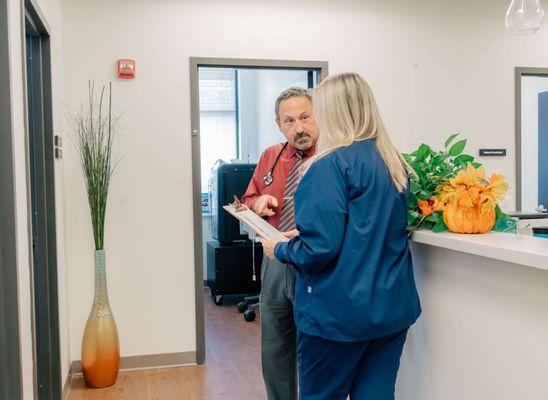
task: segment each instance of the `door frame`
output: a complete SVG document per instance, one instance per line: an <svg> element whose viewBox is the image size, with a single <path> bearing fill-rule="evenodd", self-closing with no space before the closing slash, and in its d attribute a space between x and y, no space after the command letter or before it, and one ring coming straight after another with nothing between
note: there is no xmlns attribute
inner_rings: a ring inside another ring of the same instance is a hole
<svg viewBox="0 0 548 400"><path fill-rule="evenodd" d="M521 80L523 76L531 76L548 77L548 68L519 67L515 67L515 144L516 154L515 158L516 162L515 166L516 174L516 211L522 211L522 167L521 163L522 159L521 153L522 151L522 137L521 124L522 120L521 109L521 93L522 89Z"/></svg>
<svg viewBox="0 0 548 400"><path fill-rule="evenodd" d="M0 93L4 94L0 98L0 192L5 194L0 196L0 353L4 356L0 357L0 399L17 399L21 397L22 390L18 296L18 279L16 245L17 237L13 143L12 110L12 93L10 79L10 66L8 16L7 2L3 0L0 4Z"/></svg>
<svg viewBox="0 0 548 400"><path fill-rule="evenodd" d="M200 146L199 85L198 68L203 67L217 67L255 69L312 69L318 71L318 83L328 76L328 62L324 61L284 60L254 59L195 57L189 58L190 69L191 130L192 177L193 195L193 220L194 232L195 288L196 336L196 361L199 365L205 363L205 330L203 289L204 291L203 268L202 219L201 200L201 179Z"/></svg>

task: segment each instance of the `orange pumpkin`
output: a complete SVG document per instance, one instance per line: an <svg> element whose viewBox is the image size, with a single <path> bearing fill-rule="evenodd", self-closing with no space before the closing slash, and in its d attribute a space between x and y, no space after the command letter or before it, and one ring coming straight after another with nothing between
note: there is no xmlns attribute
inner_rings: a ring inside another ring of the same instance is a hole
<svg viewBox="0 0 548 400"><path fill-rule="evenodd" d="M497 200L507 191L508 185L501 175L493 174L490 179L486 179L483 167L475 168L469 163L466 169L458 172L456 176L437 188L438 195L439 208L443 210L443 219L446 226L450 231L457 233L485 233L491 230L495 223L496 217L495 209Z"/></svg>
<svg viewBox="0 0 548 400"><path fill-rule="evenodd" d="M448 229L453 232L458 233L485 233L491 230L495 222L496 216L495 209L493 206L485 204L483 205L474 205L470 207L466 206L461 206L456 202L451 202L445 205L443 213L443 219Z"/></svg>

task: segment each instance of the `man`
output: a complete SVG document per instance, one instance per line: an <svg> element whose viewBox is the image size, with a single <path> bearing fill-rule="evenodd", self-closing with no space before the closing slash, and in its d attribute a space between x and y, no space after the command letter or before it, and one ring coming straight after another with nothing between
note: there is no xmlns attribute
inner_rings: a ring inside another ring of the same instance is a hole
<svg viewBox="0 0 548 400"><path fill-rule="evenodd" d="M288 142L274 145L266 149L261 156L242 202L260 216L265 217L271 225L283 232L295 230L293 196L300 179L300 164L314 154L318 133L318 129L312 114L311 94L303 88L290 88L280 94L275 104L276 124ZM269 400L293 400L297 397L296 329L293 317L293 303L295 287L295 272L291 266L264 257L262 267L262 287L260 299L262 344L261 349L263 375Z"/></svg>

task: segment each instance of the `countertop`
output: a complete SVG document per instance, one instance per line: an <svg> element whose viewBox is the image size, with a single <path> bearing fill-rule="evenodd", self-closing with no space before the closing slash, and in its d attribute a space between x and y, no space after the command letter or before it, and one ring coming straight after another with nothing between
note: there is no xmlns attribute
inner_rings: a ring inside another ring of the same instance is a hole
<svg viewBox="0 0 548 400"><path fill-rule="evenodd" d="M413 232L411 238L413 242L445 248L452 250L508 262L540 269L548 271L548 239L540 238L531 236L498 232L491 232L484 234L457 234L449 232L436 233L428 230L420 230Z"/></svg>

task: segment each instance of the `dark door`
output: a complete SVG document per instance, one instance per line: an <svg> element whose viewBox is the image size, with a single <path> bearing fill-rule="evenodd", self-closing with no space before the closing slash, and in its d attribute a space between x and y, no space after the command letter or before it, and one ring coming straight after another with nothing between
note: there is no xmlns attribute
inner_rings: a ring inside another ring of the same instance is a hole
<svg viewBox="0 0 548 400"><path fill-rule="evenodd" d="M50 58L49 37L45 28L28 3L25 27L28 138L29 142L29 166L32 221L32 250L35 336L35 344L37 392L39 400L56 400L61 398L61 390L57 280L54 180L54 166L51 97Z"/></svg>
<svg viewBox="0 0 548 400"><path fill-rule="evenodd" d="M543 205L548 208L548 159L547 155L548 149L548 92L542 92L538 94L538 176L538 200L536 205Z"/></svg>

